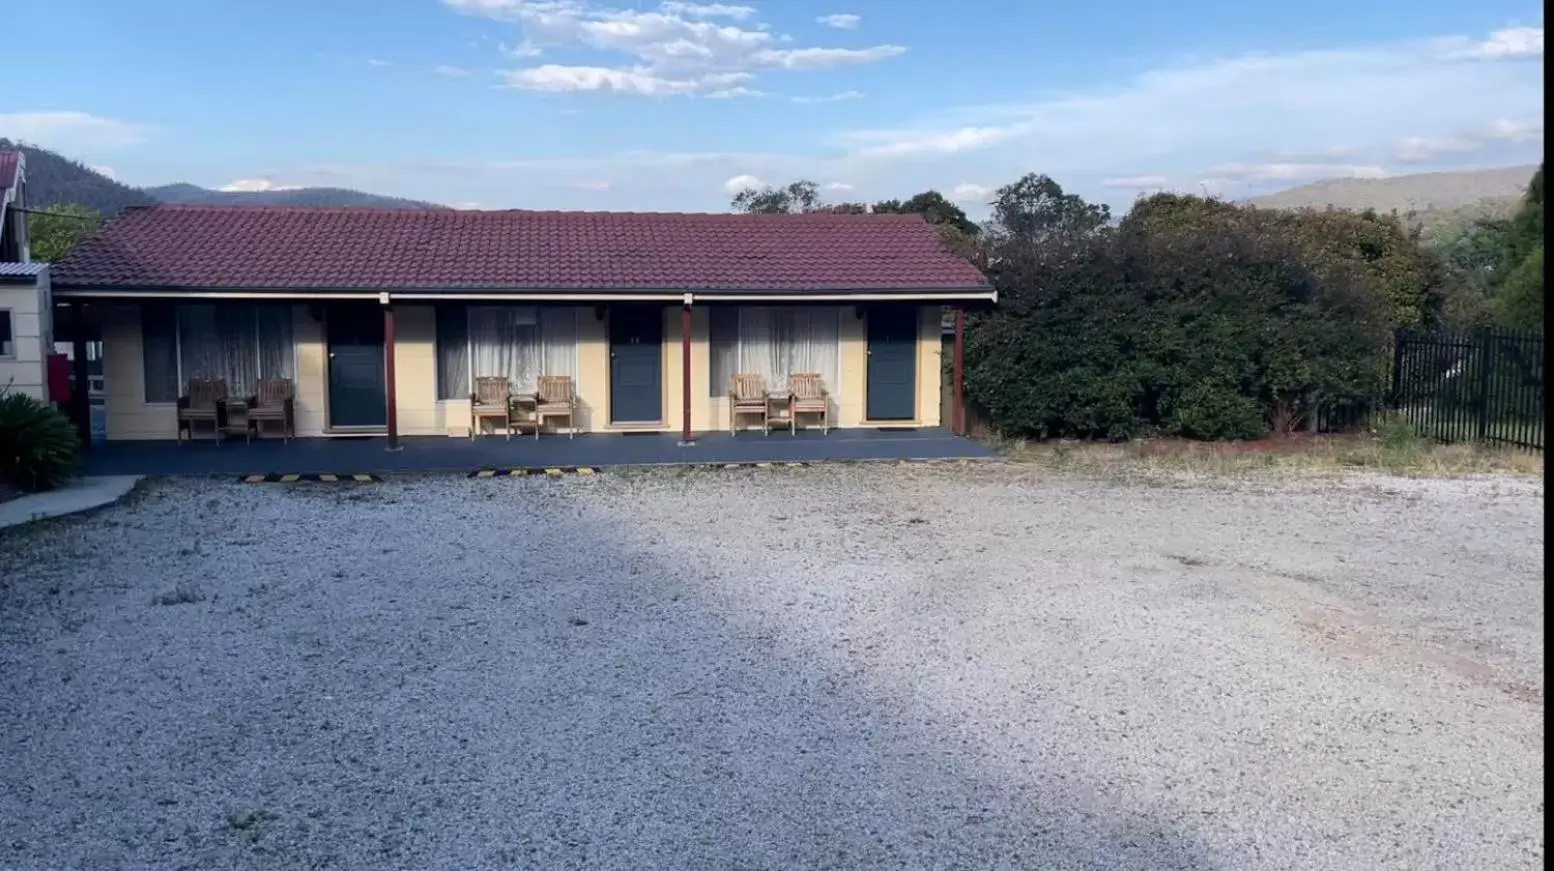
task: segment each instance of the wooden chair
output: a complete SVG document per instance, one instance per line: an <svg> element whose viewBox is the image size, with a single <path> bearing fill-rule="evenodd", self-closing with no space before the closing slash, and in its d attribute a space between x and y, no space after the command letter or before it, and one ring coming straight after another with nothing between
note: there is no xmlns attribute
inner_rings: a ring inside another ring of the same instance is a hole
<svg viewBox="0 0 1554 871"><path fill-rule="evenodd" d="M263 422L280 422L284 442L295 436L294 409L294 385L290 378L269 378L259 382L255 395L247 399L247 425L251 436L262 438Z"/></svg>
<svg viewBox="0 0 1554 871"><path fill-rule="evenodd" d="M729 395L729 418L731 435L737 434L737 421L739 415L756 415L760 417L765 435L770 433L770 420L766 380L763 375L748 373L736 373L731 376Z"/></svg>
<svg viewBox="0 0 1554 871"><path fill-rule="evenodd" d="M790 434L796 434L796 422L799 414L820 414L824 434L829 432L829 411L830 399L821 374L817 373L794 373L789 376L790 408L789 416Z"/></svg>
<svg viewBox="0 0 1554 871"><path fill-rule="evenodd" d="M480 376L475 379L475 391L471 396L471 440L480 432L480 420L487 418L501 420L506 438L510 441L511 433L511 387L508 378L500 376Z"/></svg>
<svg viewBox="0 0 1554 871"><path fill-rule="evenodd" d="M227 397L227 386L225 380L212 378L194 378L189 381L186 394L177 399L177 438L182 441L186 432L190 441L195 439L195 423L208 423L211 427L214 440L220 443L223 412L222 404Z"/></svg>
<svg viewBox="0 0 1554 871"><path fill-rule="evenodd" d="M538 380L538 389L536 393L535 418L535 438L539 439L540 431L546 418L566 418L569 439L575 434L576 425L575 421L577 402L573 381L570 376L555 375L547 376L541 375Z"/></svg>

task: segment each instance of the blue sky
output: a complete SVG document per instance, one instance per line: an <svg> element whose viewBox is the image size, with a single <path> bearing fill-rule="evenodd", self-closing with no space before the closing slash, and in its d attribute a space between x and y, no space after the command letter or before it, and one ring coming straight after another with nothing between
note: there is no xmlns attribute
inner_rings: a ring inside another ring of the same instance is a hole
<svg viewBox="0 0 1554 871"><path fill-rule="evenodd" d="M999 0L930 3L919 0L668 0L136 0L2 0L5 29L39 37L8 41L0 104L0 134L51 147L137 186L186 181L210 187L344 186L468 207L722 211L739 185L812 178L831 200L873 200L937 188L979 214L990 190L1029 171L1044 172L1088 197L1124 206L1143 191L1175 189L1237 197L1329 177L1356 177L1537 162L1543 145L1542 5L1508 0L1269 4L1206 0L1047 4Z"/></svg>

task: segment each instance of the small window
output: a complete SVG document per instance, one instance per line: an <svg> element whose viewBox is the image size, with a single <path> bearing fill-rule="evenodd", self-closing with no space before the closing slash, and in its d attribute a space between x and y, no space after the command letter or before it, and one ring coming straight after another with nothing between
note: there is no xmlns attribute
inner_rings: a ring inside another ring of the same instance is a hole
<svg viewBox="0 0 1554 871"><path fill-rule="evenodd" d="M0 310L0 357L13 357L15 353L11 314L9 310Z"/></svg>

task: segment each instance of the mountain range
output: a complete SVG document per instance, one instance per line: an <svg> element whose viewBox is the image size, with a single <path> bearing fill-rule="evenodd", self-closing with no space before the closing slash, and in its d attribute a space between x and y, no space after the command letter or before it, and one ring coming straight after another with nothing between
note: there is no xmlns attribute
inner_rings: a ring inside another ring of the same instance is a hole
<svg viewBox="0 0 1554 871"><path fill-rule="evenodd" d="M1406 216L1426 234L1449 225L1489 219L1507 219L1516 211L1537 168L1529 165L1485 170L1422 173L1370 179L1328 179L1249 199L1247 203L1263 208L1289 209L1308 208L1332 208L1348 210L1373 210L1380 213L1394 212Z"/></svg>
<svg viewBox="0 0 1554 871"><path fill-rule="evenodd" d="M139 188L123 184L89 167L51 151L0 138L0 150L21 150L26 156L27 195L29 207L38 208L63 204L80 204L110 216L132 207L164 203L214 205L353 206L399 209L441 209L440 205L340 188L312 187L258 191L220 191L185 183Z"/></svg>
<svg viewBox="0 0 1554 871"><path fill-rule="evenodd" d="M1396 212L1422 227L1426 235L1440 227L1491 218L1507 218L1515 211L1537 167L1521 166L1473 171L1423 173L1372 179L1329 179L1251 198L1244 202L1264 208L1329 208ZM84 165L49 150L13 143L0 137L0 149L18 149L26 153L29 205L36 207L72 203L88 206L106 215L114 215L129 207L157 204L347 206L405 209L440 209L446 206L340 188L312 187L258 191L220 191L182 182L142 189L125 185Z"/></svg>

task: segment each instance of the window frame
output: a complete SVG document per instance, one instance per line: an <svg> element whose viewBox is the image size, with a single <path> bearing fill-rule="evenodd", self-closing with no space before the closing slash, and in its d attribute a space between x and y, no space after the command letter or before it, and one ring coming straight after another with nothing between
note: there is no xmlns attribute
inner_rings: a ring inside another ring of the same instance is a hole
<svg viewBox="0 0 1554 871"><path fill-rule="evenodd" d="M14 310L7 308L0 308L0 315L4 315L4 331L0 335L0 360L12 361L18 358L15 330L15 317ZM9 345L9 351L4 349Z"/></svg>
<svg viewBox="0 0 1554 871"><path fill-rule="evenodd" d="M436 379L437 403L459 402L468 403L473 395L475 375L473 332L470 326L470 320L478 309L487 308L520 307L534 309L534 328L535 343L542 361L542 369L545 342L543 310L547 308L570 312L573 318L572 337L572 377L576 383L582 366L581 355L581 328L583 307L571 305L546 305L542 303L524 302L509 303L459 304L457 310L461 311L465 320L463 348L467 382L464 391L460 395L449 397L442 396L441 347L436 343L439 333L434 321L434 363L438 368ZM435 309L434 319L440 317L442 312L454 309L450 307Z"/></svg>
<svg viewBox="0 0 1554 871"><path fill-rule="evenodd" d="M140 305L140 337L142 346L141 365L142 389L142 403L147 406L168 407L176 405L186 384L181 337L182 332L179 317L180 309L198 306L220 306L227 301L207 302L174 302L165 304L172 316L175 381L172 400L154 400L146 399L149 385L146 379L145 354L145 313L153 308L148 305ZM283 309L288 313L291 324L291 337L290 350L293 384L297 382L297 374L300 370L300 343L297 338L296 305L288 303L255 303L244 301L236 305L249 308L255 319L256 334L258 326L257 320L260 307L272 305ZM263 356L256 341L255 347L256 363L262 364ZM261 364L256 371L262 371Z"/></svg>

